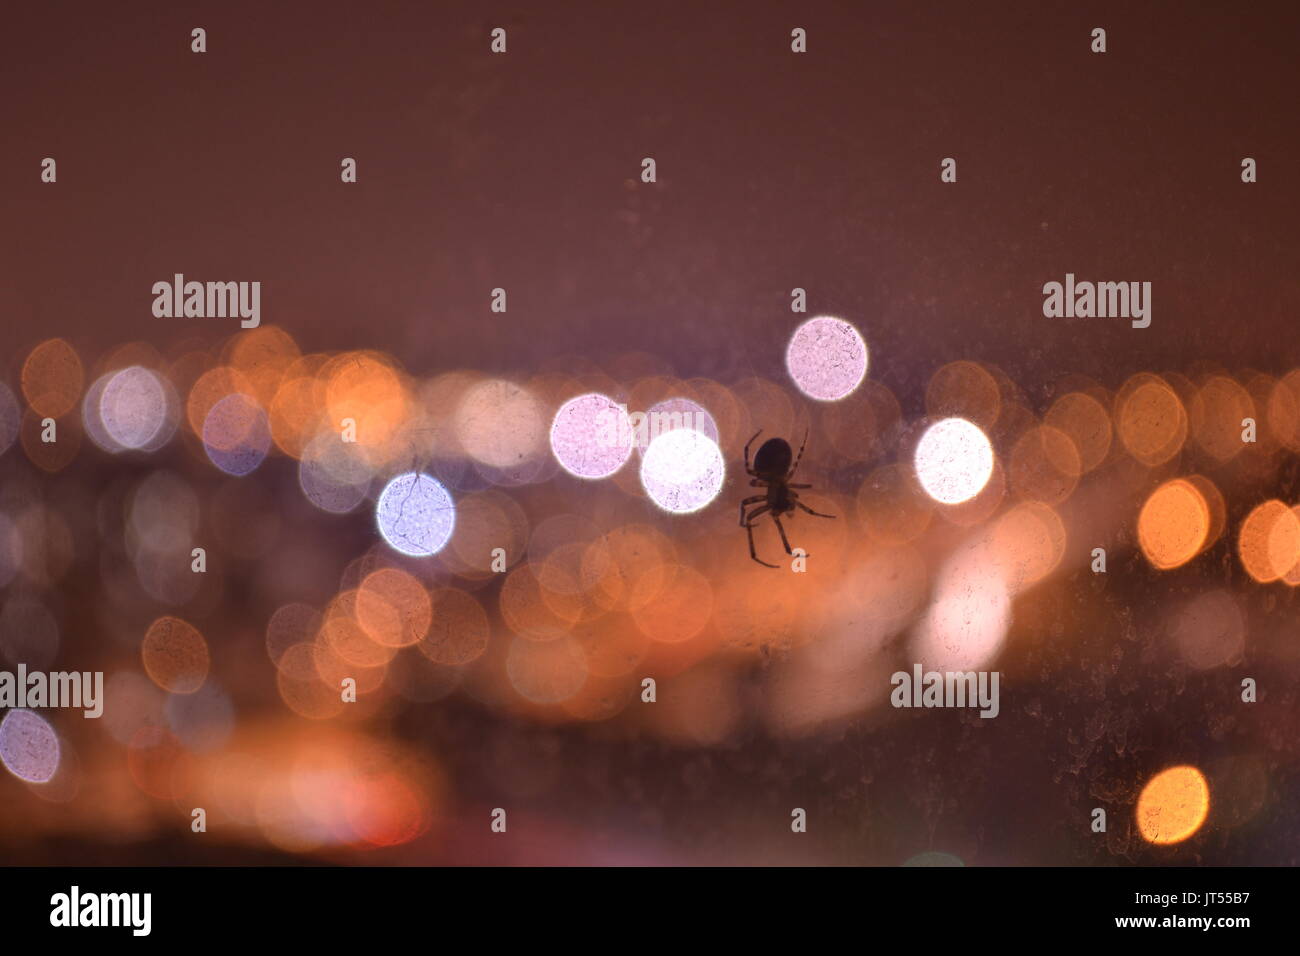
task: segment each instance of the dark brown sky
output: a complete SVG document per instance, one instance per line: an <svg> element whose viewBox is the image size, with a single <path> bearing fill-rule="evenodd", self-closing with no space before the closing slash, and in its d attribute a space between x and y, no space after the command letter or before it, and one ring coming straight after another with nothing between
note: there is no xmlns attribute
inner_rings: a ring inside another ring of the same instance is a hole
<svg viewBox="0 0 1300 956"><path fill-rule="evenodd" d="M0 34L4 143L0 156L0 316L11 381L20 349L54 333L68 336L91 358L113 343L235 330L233 322L154 319L149 286L179 271L198 279L262 280L264 319L290 329L304 348L387 347L418 374L458 365L525 371L559 355L643 349L665 355L682 375L776 374L791 321L787 290L806 286L812 310L839 313L860 325L873 349L873 373L906 396L943 362L961 356L998 362L1028 387L1073 370L1115 381L1136 368L1177 368L1205 358L1277 372L1298 363L1300 150L1294 106L1300 86L1300 8L1293 4L1088 3L655 3L8 4ZM1154 324L1143 332L1115 320L1048 320L1041 315L1041 285L1071 270L1084 279L1153 281ZM658 160L659 184L630 188L644 155ZM495 317L486 308L491 287L508 288L510 313ZM497 24L509 30L509 53L491 56L487 33ZM1259 160L1260 183L1242 185L1238 163L1247 154ZM360 183L339 183L340 157L358 158ZM810 53L789 52L791 27L808 29ZM58 185L38 182L42 157L58 159ZM1091 27L1108 29L1109 53L1089 53ZM938 182L943 156L958 158L958 184ZM191 27L207 28L209 53L189 53Z"/></svg>
<svg viewBox="0 0 1300 956"><path fill-rule="evenodd" d="M811 309L852 319L872 346L871 376L893 387L912 419L929 375L955 357L995 361L1031 390L1073 371L1116 385L1136 369L1179 369L1207 359L1279 373L1300 363L1299 4L860 2L383 2L223 3L9 4L0 15L0 372L11 385L30 345L62 334L90 361L118 342L232 335L237 320L154 319L150 286L181 271L192 279L262 281L263 321L288 328L304 349L386 348L420 376L458 365L525 373L569 354L659 353L683 376L781 375L791 286L808 289ZM500 747L446 748L468 805L495 806L492 759L527 776L549 761L588 771L546 799L595 845L609 831L727 861L793 805L822 807L821 859L892 861L932 845L987 863L1170 859L1082 839L1073 822L1110 780L1136 781L1135 765L1176 753L1201 764L1241 742L1284 752L1267 715L1239 723L1149 669L1127 607L1055 590L1020 609L1027 632L1068 622L1085 637L1063 660L1042 644L1042 700L993 728L915 722L886 733L858 724L820 749L758 737L715 755L557 735L456 707L407 719L446 740L478 740L489 723ZM1140 332L1123 320L1043 318L1041 286L1069 272L1083 279L1152 281L1154 323ZM1277 797L1255 830L1215 831L1204 853L1210 863L1293 861L1298 810L1291 768L1268 779ZM313 550L336 557L374 532L360 519L346 537L324 522L294 527ZM1138 695L1116 661L1115 646L1157 692ZM643 156L657 159L659 183L636 184ZM492 27L509 30L509 53L488 53ZM339 182L341 157L358 159L360 183ZM508 288L509 313L488 312L492 287ZM1241 157L1258 159L1260 183L1240 183ZM958 184L939 183L940 159L958 159ZM810 53L789 52L793 26L808 30ZM1089 32L1107 28L1109 53L1089 53ZM44 156L58 159L59 183L38 181ZM208 30L208 53L190 53L192 27ZM1258 619L1289 627L1269 598ZM1104 745L1075 728L1108 725ZM715 793L752 796L739 811Z"/></svg>

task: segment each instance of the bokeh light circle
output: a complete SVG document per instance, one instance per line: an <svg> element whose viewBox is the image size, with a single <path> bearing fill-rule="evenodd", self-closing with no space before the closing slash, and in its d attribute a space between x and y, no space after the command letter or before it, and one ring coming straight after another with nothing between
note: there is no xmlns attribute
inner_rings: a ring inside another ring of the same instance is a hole
<svg viewBox="0 0 1300 956"><path fill-rule="evenodd" d="M352 511L365 500L374 476L372 468L357 444L343 442L339 435L329 430L321 430L306 446L302 452L298 470L299 485L307 499L314 505L324 511L336 514L344 514Z"/></svg>
<svg viewBox="0 0 1300 956"><path fill-rule="evenodd" d="M915 453L916 472L923 488L933 499L945 504L957 504L973 498L981 491L992 475L994 462L993 451L988 438L979 427L962 418L948 418L935 423L922 436Z"/></svg>
<svg viewBox="0 0 1300 956"><path fill-rule="evenodd" d="M787 370L800 391L808 397L818 401L837 401L849 395L861 384L868 368L868 350L862 336L851 323L829 316L817 316L803 323L792 334L786 353Z"/></svg>
<svg viewBox="0 0 1300 956"><path fill-rule="evenodd" d="M57 734L45 719L33 711L22 709L8 711L0 724L0 760L10 773L30 783L46 783L56 775L60 761L60 746Z"/></svg>
<svg viewBox="0 0 1300 956"><path fill-rule="evenodd" d="M271 433L266 415L253 399L242 393L237 392L226 396L212 406L204 419L202 435L205 450L209 458L220 470L237 477L249 474L262 463L271 445Z"/></svg>
<svg viewBox="0 0 1300 956"><path fill-rule="evenodd" d="M127 449L142 449L149 445L162 429L167 419L167 396L159 377L151 370L138 366L132 366L114 373L104 386L99 398L100 419L105 430L113 441Z"/></svg>
<svg viewBox="0 0 1300 956"><path fill-rule="evenodd" d="M189 623L176 617L165 616L156 619L150 626L141 644L141 657L146 673L160 688L174 694L189 694L198 691L206 680L210 665L209 651L203 635Z"/></svg>
<svg viewBox="0 0 1300 956"><path fill-rule="evenodd" d="M657 506L671 513L682 514L700 510L716 498L725 480L725 464L718 445L705 435L692 429L681 429L662 433L651 441L642 460L641 479L644 489Z"/></svg>
<svg viewBox="0 0 1300 956"><path fill-rule="evenodd" d="M39 417L61 418L76 407L84 386L84 369L80 358L74 347L62 339L56 338L42 342L33 349L24 362L21 373L21 389L32 411Z"/></svg>
<svg viewBox="0 0 1300 956"><path fill-rule="evenodd" d="M1175 568L1189 561L1201 552L1210 530L1211 515L1202 493L1191 483L1180 478L1165 483L1151 493L1139 513L1138 526L1138 541L1143 554L1152 565L1162 570Z"/></svg>
<svg viewBox="0 0 1300 956"><path fill-rule="evenodd" d="M1171 633L1180 655L1185 662L1199 670L1207 670L1227 664L1238 658L1244 649L1246 636L1246 620L1236 599L1227 589L1217 588L1198 595L1184 605L1173 622Z"/></svg>
<svg viewBox="0 0 1300 956"><path fill-rule="evenodd" d="M1198 769L1192 766L1175 766L1160 772L1147 783L1139 796L1136 813L1139 829L1144 839L1153 844L1171 844L1180 842L1192 836L1204 823L1209 811L1209 788L1206 779Z"/></svg>
<svg viewBox="0 0 1300 956"><path fill-rule="evenodd" d="M376 505L376 517L378 528L386 543L399 552L414 557L426 557L440 552L451 537L455 526L455 505L447 489L439 482L427 474L412 472L396 476L384 487Z"/></svg>
<svg viewBox="0 0 1300 956"><path fill-rule="evenodd" d="M464 395L454 417L455 432L461 447L477 462L499 468L508 468L533 459L542 448L542 436L545 426L542 405L529 390L512 382L500 379L491 379L474 385Z"/></svg>
<svg viewBox="0 0 1300 956"><path fill-rule="evenodd" d="M1255 507L1243 520L1238 536L1238 555L1243 566L1249 575L1260 583L1269 583L1286 575L1297 560L1297 545L1300 541L1300 521L1285 503L1277 499L1270 499Z"/></svg>
<svg viewBox="0 0 1300 956"><path fill-rule="evenodd" d="M1001 652L1011 620L1012 593L995 552L982 542L978 541L952 557L940 573L931 606L916 628L912 642L914 658L933 670L969 670L983 668Z"/></svg>
<svg viewBox="0 0 1300 956"><path fill-rule="evenodd" d="M555 458L564 469L576 477L594 479L609 477L619 470L630 456L633 445L633 435L626 408L604 395L589 392L565 402L556 413L551 426L550 443Z"/></svg>

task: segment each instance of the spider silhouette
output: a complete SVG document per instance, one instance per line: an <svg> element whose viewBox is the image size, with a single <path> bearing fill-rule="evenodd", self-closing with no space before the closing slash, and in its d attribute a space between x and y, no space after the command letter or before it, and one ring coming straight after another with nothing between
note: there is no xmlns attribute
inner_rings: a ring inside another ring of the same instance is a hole
<svg viewBox="0 0 1300 956"><path fill-rule="evenodd" d="M812 484L795 484L791 482L806 447L807 432L792 466L792 449L787 441L778 437L770 438L762 444L750 465L750 448L761 432L761 428L745 445L745 471L751 477L750 486L766 488L766 493L749 497L740 502L740 524L747 530L751 559L772 569L779 566L764 561L757 556L753 536L753 527L759 518L769 513L777 527L787 554L793 553L780 518L782 514L793 513L796 507L814 516L832 518L837 516L817 512L801 502L795 489L809 489ZM746 514L745 507L759 502L765 502Z"/></svg>

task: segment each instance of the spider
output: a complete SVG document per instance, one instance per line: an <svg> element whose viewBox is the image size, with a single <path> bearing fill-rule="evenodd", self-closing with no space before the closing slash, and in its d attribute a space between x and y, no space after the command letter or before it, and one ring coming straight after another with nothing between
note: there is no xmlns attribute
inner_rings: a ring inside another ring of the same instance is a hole
<svg viewBox="0 0 1300 956"><path fill-rule="evenodd" d="M796 489L812 488L811 484L796 484L791 482L806 447L807 431L798 454L791 466L792 450L788 441L778 437L771 438L764 442L754 457L752 468L750 462L750 448L761 432L761 428L745 445L745 471L751 477L750 486L767 488L765 493L749 497L740 502L740 524L747 529L751 559L772 569L779 566L762 560L757 556L753 536L753 528L758 518L769 512L777 527L787 554L794 555L779 517L784 514L793 513L796 507L814 516L832 518L837 516L817 512L798 500ZM759 502L765 502L746 514L745 507Z"/></svg>

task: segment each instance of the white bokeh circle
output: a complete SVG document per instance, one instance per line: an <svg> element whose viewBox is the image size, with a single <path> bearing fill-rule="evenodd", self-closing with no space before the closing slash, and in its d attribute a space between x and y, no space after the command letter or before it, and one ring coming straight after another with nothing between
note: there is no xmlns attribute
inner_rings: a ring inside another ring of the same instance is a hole
<svg viewBox="0 0 1300 956"><path fill-rule="evenodd" d="M649 497L663 510L677 514L699 511L717 497L725 479L725 463L718 445L706 435L692 429L677 429L662 433L653 439L645 451L641 466L641 482Z"/></svg>
<svg viewBox="0 0 1300 956"><path fill-rule="evenodd" d="M993 472L994 458L991 444L982 430L968 420L954 417L941 420L928 428L918 444L915 455L916 473L923 488L930 497L943 504L957 504L975 497L985 486Z"/></svg>

